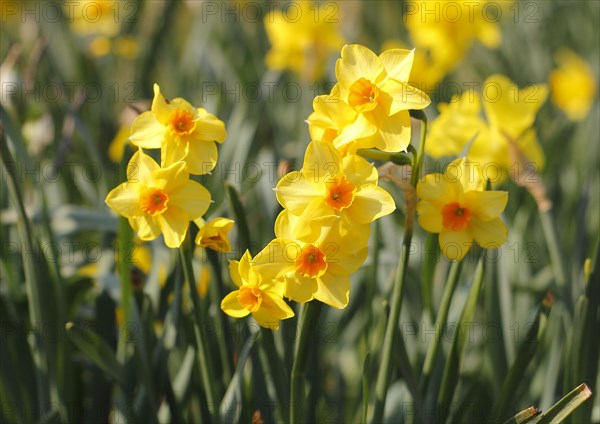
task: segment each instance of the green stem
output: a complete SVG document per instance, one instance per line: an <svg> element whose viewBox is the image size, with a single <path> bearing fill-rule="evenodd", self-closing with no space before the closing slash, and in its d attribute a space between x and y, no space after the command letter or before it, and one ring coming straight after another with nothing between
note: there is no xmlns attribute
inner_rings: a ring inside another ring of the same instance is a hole
<svg viewBox="0 0 600 424"><path fill-rule="evenodd" d="M462 261L453 261L445 287L436 322L434 340L428 347L422 373L422 394L426 393L432 368L435 361L441 339L446 326L450 304L459 279L462 268Z"/></svg>
<svg viewBox="0 0 600 424"><path fill-rule="evenodd" d="M398 165L407 165L411 164L411 160L406 154L400 153L393 153L385 152L375 149L358 149L357 154L365 158L387 162L389 161Z"/></svg>
<svg viewBox="0 0 600 424"><path fill-rule="evenodd" d="M187 283L193 304L194 322L194 331L197 347L197 355L201 374L201 378L208 405L209 414L213 416L217 413L217 408L214 379L212 367L209 366L208 360L209 360L201 333L202 323L200 300L196 287L194 273L192 263L191 251L187 237L179 248L180 259L183 267L185 279Z"/></svg>
<svg viewBox="0 0 600 424"><path fill-rule="evenodd" d="M372 423L378 423L382 422L386 395L388 389L391 372L391 367L392 349L394 345L395 331L399 319L408 264L413 231L412 220L412 212L406 215L406 223L399 261L392 293L390 314L388 318L384 339L382 352L381 363L377 377L375 392L375 401L373 418ZM417 153L414 157L413 166L411 177L411 185L415 188L420 177L420 172L424 155L424 150L427 126L427 120L424 113L417 111L416 118L422 121L420 136L420 141Z"/></svg>
<svg viewBox="0 0 600 424"><path fill-rule="evenodd" d="M550 210L546 211L540 212L540 217L544 234L549 252L553 273L558 287L562 290L568 290L566 286L566 277L564 264L558 237L556 224ZM565 299L570 299L570 293L566 292L565 293L568 297ZM564 302L570 305L572 302Z"/></svg>
<svg viewBox="0 0 600 424"><path fill-rule="evenodd" d="M311 301L305 304L302 314L299 330L300 334L297 342L291 376L290 424L294 424L303 421L302 416L304 400L304 386L306 369L311 345L323 304L318 301Z"/></svg>

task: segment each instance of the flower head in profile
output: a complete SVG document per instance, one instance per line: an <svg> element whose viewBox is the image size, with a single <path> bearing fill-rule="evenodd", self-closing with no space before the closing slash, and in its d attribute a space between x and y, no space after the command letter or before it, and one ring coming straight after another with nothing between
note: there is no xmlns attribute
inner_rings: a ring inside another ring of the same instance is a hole
<svg viewBox="0 0 600 424"><path fill-rule="evenodd" d="M597 93L597 80L589 66L585 61L574 52L567 50L562 50L557 53L556 57L559 67L552 72L549 77L549 82L552 95L552 101L573 121L579 121L586 117L592 105Z"/></svg>
<svg viewBox="0 0 600 424"><path fill-rule="evenodd" d="M319 80L323 74L327 57L332 53L338 51L345 41L339 30L339 4L335 2L328 2L320 5L316 2L303 0L290 3L285 14L278 10L271 10L264 19L264 26L272 48L267 53L265 60L266 64L270 69L279 70L291 69L300 75L301 79L305 81L312 81Z"/></svg>
<svg viewBox="0 0 600 424"><path fill-rule="evenodd" d="M480 169L478 165L468 162L464 159L458 159L449 164L444 174L435 173L426 175L417 185L417 194L421 201L417 204L418 220L419 224L426 230L432 233L439 233L439 243L443 254L450 259L459 260L463 258L470 248L474 240L481 246L488 249L500 247L505 241L507 236L507 227L499 217L506 206L508 198L507 192L499 191L485 191Z"/></svg>
<svg viewBox="0 0 600 424"><path fill-rule="evenodd" d="M173 248L180 246L185 237L189 222L203 215L209 207L211 200L210 193L200 184L190 179L185 162L177 162L163 169L149 156L140 149L132 157L127 168L127 182L121 184L107 194L106 201L109 207L119 214L127 218L140 239L145 241L154 239L163 234L166 246Z"/></svg>
<svg viewBox="0 0 600 424"><path fill-rule="evenodd" d="M169 101L161 94L159 86L154 84L154 97L151 110L140 114L132 124L130 142L139 147L152 149L161 148L161 162L163 166L168 166L179 161L185 160L190 174L207 174L215 167L218 156L218 151L215 142L222 143L226 136L224 123L215 116L208 113L204 108L196 108L182 98L177 98Z"/></svg>
<svg viewBox="0 0 600 424"><path fill-rule="evenodd" d="M226 314L236 318L241 318L251 314L261 326L275 330L279 329L279 321L294 316L294 312L283 299L284 286L281 281L276 281L277 271L274 267L265 267L261 271L257 271L256 265L268 260L267 256L259 254L265 258L258 261L253 259L247 250L239 261L231 261L229 267L231 279L238 289L228 294L221 302L221 308Z"/></svg>
<svg viewBox="0 0 600 424"><path fill-rule="evenodd" d="M358 155L350 154L344 157L329 143L321 141L312 141L307 148L302 170L289 173L280 180L275 190L279 203L291 213L299 217L299 231L317 234L319 230L319 222L321 218L333 216L341 219L343 225L352 226L368 224L381 217L389 214L395 210L394 200L386 190L378 186L378 174L376 168L366 160Z"/></svg>
<svg viewBox="0 0 600 424"><path fill-rule="evenodd" d="M470 161L479 163L487 169L486 176L496 183L504 180L508 175L508 169L516 160L511 153L511 148L515 148L538 169L544 165L544 154L538 142L534 126L537 113L547 98L548 90L544 84L531 85L521 89L512 81L503 75L492 75L483 82L482 103L475 93L470 92L454 98L450 104L439 104L440 115L432 122L427 142L425 146L427 153L434 157L463 154L463 149L467 149L466 158ZM481 102L485 113L485 120L481 115Z"/></svg>
<svg viewBox="0 0 600 424"><path fill-rule="evenodd" d="M234 223L233 220L221 217L217 217L207 222L200 218L194 221L199 228L199 231L195 240L196 245L206 248L209 248L222 253L228 253L231 249L231 244L229 238L229 233L233 227Z"/></svg>
<svg viewBox="0 0 600 424"><path fill-rule="evenodd" d="M298 223L298 218L285 209L279 215L275 224L276 239L270 242L263 251L261 259L269 258L256 268L259 270L270 269L272 273L277 273L279 279L285 282L284 296L299 302L306 302L316 299L335 308L341 309L347 306L349 299L350 280L349 276L357 270L367 257L367 243L369 235L369 226L353 227L342 227L339 220L334 218L322 223L317 234L307 234L300 238L294 230Z"/></svg>
<svg viewBox="0 0 600 424"><path fill-rule="evenodd" d="M346 104L356 115L355 120L342 128L336 123L328 128L321 124L327 121L327 116L321 118L319 110L308 119L309 126L318 125L336 147L351 145L350 154L357 148L369 148L374 147L387 152L405 151L410 141L410 109L423 109L431 103L428 96L408 83L414 56L414 51L398 49L387 50L378 56L366 47L359 45L347 45L342 48L341 57L336 63L336 76L338 83L333 87L329 101L338 101ZM343 112L350 117L349 113Z"/></svg>

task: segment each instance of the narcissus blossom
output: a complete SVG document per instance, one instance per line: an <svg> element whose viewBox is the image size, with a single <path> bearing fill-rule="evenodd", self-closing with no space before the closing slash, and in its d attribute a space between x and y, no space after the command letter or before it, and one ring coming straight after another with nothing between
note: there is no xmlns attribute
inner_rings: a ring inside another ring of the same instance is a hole
<svg viewBox="0 0 600 424"><path fill-rule="evenodd" d="M508 192L500 191L485 191L480 167L463 159L456 160L449 164L444 174L435 173L426 175L417 185L417 194L421 201L417 204L418 220L419 224L426 230L433 233L439 233L439 243L443 254L450 259L459 260L463 258L470 248L474 240L481 246L488 249L497 248L505 242L507 235L507 228L499 216L505 208L508 200Z"/></svg>
<svg viewBox="0 0 600 424"><path fill-rule="evenodd" d="M152 149L161 148L161 166L168 166L179 161L186 160L190 174L207 174L213 169L217 162L218 152L215 142L222 143L226 136L226 130L223 122L202 108L196 108L182 98L177 98L169 101L161 94L159 86L154 84L154 97L151 110L140 114L132 124L130 142L139 147Z"/></svg>
<svg viewBox="0 0 600 424"><path fill-rule="evenodd" d="M338 132L337 136L332 141L335 146L343 146L353 142L354 148L367 148L374 147L384 151L396 152L405 150L410 142L410 109L424 109L431 102L428 96L408 83L414 56L414 51L398 49L387 50L378 56L366 47L359 45L347 45L342 48L341 57L336 63L336 77L338 82L331 91L333 98L348 105L356 114L356 119L341 131L334 124L329 131L331 136ZM318 114L312 114L308 125L328 120L326 116L320 119ZM328 132L328 127L322 129Z"/></svg>
<svg viewBox="0 0 600 424"><path fill-rule="evenodd" d="M190 221L202 216L209 207L211 200L210 193L200 184L190 179L185 162L178 162L166 167L162 168L149 156L140 149L132 157L127 168L127 182L120 184L108 194L105 200L109 207L119 214L127 218L141 240L152 240L163 234L166 245L172 248L179 247L184 239Z"/></svg>
<svg viewBox="0 0 600 424"><path fill-rule="evenodd" d="M275 330L279 329L279 321L294 316L294 312L283 299L284 285L281 281L275 281L278 271L275 267L264 267L261 272L257 272L256 265L262 263L268 263L268 255L259 254L261 260L253 260L250 254L247 250L239 261L231 261L229 267L231 279L239 289L228 294L221 302L221 309L227 314L237 319L252 314L255 319L261 326Z"/></svg>
<svg viewBox="0 0 600 424"><path fill-rule="evenodd" d="M304 81L311 81L320 80L323 74L327 57L340 49L344 41L339 29L340 15L338 2L328 2L320 5L316 2L308 1L297 1L291 3L287 10L285 16L280 10L271 10L264 19L264 25L271 47L265 58L266 65L271 69L280 70L290 69L299 74Z"/></svg>
<svg viewBox="0 0 600 424"><path fill-rule="evenodd" d="M552 95L552 100L572 121L579 121L586 117L596 97L597 89L596 78L589 66L583 59L573 52L569 50L560 50L556 56L559 67L552 72L549 77L549 82Z"/></svg>
<svg viewBox="0 0 600 424"><path fill-rule="evenodd" d="M513 2L508 1L496 2L485 0L474 2L468 1L438 0L434 3L414 3L415 8L407 10L404 20L414 46L418 49L427 52L433 64L448 71L454 69L467 53L474 41L478 41L489 48L494 48L499 46L502 36L498 20L502 16L508 16L511 12L510 8ZM490 19L489 13L498 13L498 19Z"/></svg>
<svg viewBox="0 0 600 424"><path fill-rule="evenodd" d="M468 149L465 156L469 161L476 162L487 169L486 176L496 183L505 179L508 175L507 171L517 160L511 156L511 144L538 169L544 165L544 156L536 135L534 124L537 113L546 100L548 93L548 88L544 84L531 85L521 89L507 77L500 75L493 75L485 80L481 97L485 114L485 121L481 115L479 95L471 92L465 93L448 104L439 104L440 115L432 122L426 145L426 152L434 157L463 154L462 149Z"/></svg>
<svg viewBox="0 0 600 424"><path fill-rule="evenodd" d="M298 302L305 302L316 299L335 308L343 308L348 305L350 283L349 276L358 269L367 257L367 242L369 234L369 225L362 228L345 228L340 226L340 221L334 218L322 223L317 234L306 235L299 238L293 230L298 225L298 218L285 210L279 214L275 224L275 239L269 243L262 253L264 263L256 268L261 271L266 268L279 272L277 277L285 282L285 296Z"/></svg>
<svg viewBox="0 0 600 424"><path fill-rule="evenodd" d="M294 171L281 178L275 190L279 203L291 213L299 217L302 232L312 232L315 236L319 230L319 218L334 216L341 218L343 225L349 226L367 224L394 211L395 205L393 198L386 190L378 186L378 174L376 168L364 158L354 154L343 157L331 144L323 141L313 141L307 146L302 171Z"/></svg>
<svg viewBox="0 0 600 424"><path fill-rule="evenodd" d="M209 248L222 253L226 253L231 250L231 246L229 238L229 233L233 227L234 223L233 220L221 217L217 217L207 222L200 218L194 221L199 228L199 231L195 240L196 245L207 248Z"/></svg>

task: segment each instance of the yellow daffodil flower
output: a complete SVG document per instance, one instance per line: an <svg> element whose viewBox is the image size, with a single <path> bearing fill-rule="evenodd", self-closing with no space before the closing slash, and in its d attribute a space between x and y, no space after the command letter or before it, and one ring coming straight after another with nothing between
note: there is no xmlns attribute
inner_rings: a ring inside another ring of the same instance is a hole
<svg viewBox="0 0 600 424"><path fill-rule="evenodd" d="M408 8L404 18L412 41L415 47L420 50L427 51L433 63L440 67L449 71L455 68L467 53L474 41L478 41L490 49L498 47L502 38L498 20L487 15L493 12L500 16L507 15L512 2L493 2L489 0L484 0L476 2L463 1L438 0L434 2L429 2L414 3L414 7Z"/></svg>
<svg viewBox="0 0 600 424"><path fill-rule="evenodd" d="M321 5L311 1L292 2L285 12L273 9L264 19L264 26L272 48L267 53L265 60L266 64L270 69L277 70L291 69L300 75L301 79L305 81L311 81L320 80L324 72L326 59L332 53L338 51L344 43L344 39L339 31L339 5L335 2L328 2Z"/></svg>
<svg viewBox="0 0 600 424"><path fill-rule="evenodd" d="M348 305L350 284L349 275L358 269L367 257L367 243L369 232L369 225L347 228L341 227L339 220L331 220L320 227L317 236L298 238L293 230L298 224L298 218L285 209L279 215L275 224L275 239L263 250L262 254L264 263L256 268L260 270L267 268L274 270L285 282L285 296L298 302L305 302L316 299L335 308L341 309Z"/></svg>
<svg viewBox="0 0 600 424"><path fill-rule="evenodd" d="M586 117L596 97L597 89L596 78L588 65L583 59L573 52L568 50L560 50L556 56L559 67L552 72L549 77L549 82L552 95L552 100L567 116L571 121L579 121Z"/></svg>
<svg viewBox="0 0 600 424"><path fill-rule="evenodd" d="M261 272L257 271L255 265L269 260L268 256L260 254L256 255L265 258L258 261L252 259L251 254L247 250L239 261L231 261L229 267L231 278L238 289L228 294L221 302L221 309L227 314L236 318L241 318L251 314L261 326L275 330L279 329L279 321L294 316L294 312L283 299L284 285L281 281L275 281L278 271L272 267L265 267Z"/></svg>
<svg viewBox="0 0 600 424"><path fill-rule="evenodd" d="M228 235L234 224L233 220L221 217L218 217L206 222L201 218L199 218L194 221L199 228L199 231L195 240L196 245L206 248L210 248L221 253L227 253L232 249Z"/></svg>
<svg viewBox="0 0 600 424"><path fill-rule="evenodd" d="M121 22L118 15L124 11L119 9L120 6L118 2L106 0L83 0L74 2L66 2L64 5L65 12L68 17L73 32L79 35L84 36L92 34L100 34L109 37L117 35L120 30Z"/></svg>
<svg viewBox="0 0 600 424"><path fill-rule="evenodd" d="M298 216L302 224L300 230L316 235L319 230L319 218L331 216L340 217L345 224L350 226L355 225L368 224L376 219L389 214L395 210L394 200L386 190L378 186L378 173L375 167L365 159L357 155L348 155L344 157L329 143L322 141L312 141L307 148L302 170L289 173L280 180L275 190L279 203L293 214Z"/></svg>
<svg viewBox="0 0 600 424"><path fill-rule="evenodd" d="M166 246L173 248L180 246L186 234L189 222L203 215L209 207L211 200L210 193L200 184L190 179L185 162L177 162L163 169L149 156L140 149L132 156L127 169L127 177L128 181L119 185L108 194L105 200L109 207L119 214L127 218L141 240L152 240L163 234Z"/></svg>
<svg viewBox="0 0 600 424"><path fill-rule="evenodd" d="M449 164L444 174L435 173L426 175L417 185L417 194L421 201L417 204L418 220L419 224L426 230L432 233L439 233L439 243L443 254L450 259L459 260L463 258L470 248L474 240L481 246L487 249L500 247L505 241L507 236L507 227L499 217L506 206L508 198L507 192L499 191L485 191L480 168L477 164L470 163L463 158L456 160Z"/></svg>
<svg viewBox="0 0 600 424"><path fill-rule="evenodd" d="M208 174L216 164L218 152L215 142L222 143L226 136L226 130L223 122L202 108L196 108L182 98L177 98L169 101L164 98L160 91L160 87L155 83L154 88L154 97L151 110L140 114L132 124L130 140L132 144L144 148L161 148L161 166L168 166L179 161L185 160L190 174Z"/></svg>
<svg viewBox="0 0 600 424"><path fill-rule="evenodd" d="M410 141L410 109L423 109L429 105L430 99L426 94L407 83L409 78L414 57L414 51L398 49L387 50L378 56L366 47L359 45L346 45L342 50L341 55L336 64L336 75L338 82L332 90L331 94L352 108L357 114L357 118L334 139L334 145L345 145L354 140L356 148L367 148L374 147L384 151L393 152L405 151Z"/></svg>
<svg viewBox="0 0 600 424"><path fill-rule="evenodd" d="M452 103L439 105L440 115L432 122L426 146L427 153L434 157L460 154L464 148L468 148L466 156L469 161L476 162L483 166L485 175L495 183L503 181L508 175L508 170L515 160L511 155L511 144L538 169L544 166L544 156L533 127L537 113L547 98L548 90L544 84L531 85L522 89L504 75L492 75L483 82L482 97L486 120L480 116L481 110L478 95L472 92L463 93L459 98L454 98Z"/></svg>

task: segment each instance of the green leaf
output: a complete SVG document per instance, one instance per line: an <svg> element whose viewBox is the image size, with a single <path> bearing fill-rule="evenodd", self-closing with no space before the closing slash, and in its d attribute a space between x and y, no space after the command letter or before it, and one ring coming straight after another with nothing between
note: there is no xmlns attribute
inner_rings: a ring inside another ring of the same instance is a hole
<svg viewBox="0 0 600 424"><path fill-rule="evenodd" d="M126 388L124 378L125 374L123 366L117 360L114 352L106 342L97 334L92 330L88 328L84 328L72 322L68 322L65 326L66 331L70 339L79 350L90 360L102 369L123 388Z"/></svg>
<svg viewBox="0 0 600 424"><path fill-rule="evenodd" d="M555 404L544 414L540 418L537 422L537 424L556 424L560 423L574 411L584 402L592 396L592 392L586 384L581 384L560 400Z"/></svg>
<svg viewBox="0 0 600 424"><path fill-rule="evenodd" d="M538 345L541 341L544 334L551 307L554 301L554 295L550 290L546 295L535 317L533 324L529 327L524 340L518 351L516 358L505 379L502 388L500 406L500 411L505 411L509 406L516 393L520 383L523 381L523 376L528 366L533 359Z"/></svg>
<svg viewBox="0 0 600 424"><path fill-rule="evenodd" d="M256 341L259 331L255 330L246 341L241 351L236 370L220 405L219 413L220 415L220 422L224 422L235 423L239 422L241 412L242 396L243 371L252 347Z"/></svg>

